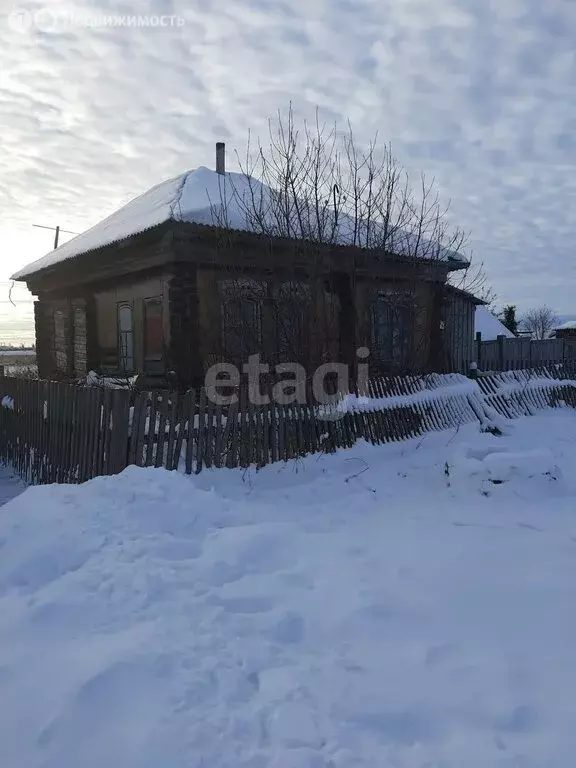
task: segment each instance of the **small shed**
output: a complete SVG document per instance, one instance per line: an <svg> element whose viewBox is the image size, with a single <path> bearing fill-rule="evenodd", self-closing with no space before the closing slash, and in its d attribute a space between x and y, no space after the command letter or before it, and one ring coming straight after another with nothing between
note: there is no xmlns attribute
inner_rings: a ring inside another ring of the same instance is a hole
<svg viewBox="0 0 576 768"><path fill-rule="evenodd" d="M484 306L486 302L467 291L452 285L446 285L445 319L445 334L446 364L447 369L451 371L466 372L471 362L476 360L476 352L474 343L477 318L477 314L487 312Z"/></svg>
<svg viewBox="0 0 576 768"><path fill-rule="evenodd" d="M576 320L571 320L559 326L555 330L555 338L565 340L572 341L576 341Z"/></svg>

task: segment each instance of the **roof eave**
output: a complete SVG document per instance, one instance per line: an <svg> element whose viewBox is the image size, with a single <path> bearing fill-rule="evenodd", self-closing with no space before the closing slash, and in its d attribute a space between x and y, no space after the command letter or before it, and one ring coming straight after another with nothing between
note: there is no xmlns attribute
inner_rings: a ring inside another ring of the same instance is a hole
<svg viewBox="0 0 576 768"><path fill-rule="evenodd" d="M88 256L91 257L100 253L104 253L110 249L123 248L137 241L150 235L150 233L169 228L166 226L174 222L172 220L167 220L146 229L142 230L127 237L101 246L97 248L81 252L58 262L44 266L38 269L27 271L27 266L12 275L10 279L19 282L28 282L33 281L45 275L61 269L67 269L71 263ZM38 262L33 262L28 266L32 266Z"/></svg>

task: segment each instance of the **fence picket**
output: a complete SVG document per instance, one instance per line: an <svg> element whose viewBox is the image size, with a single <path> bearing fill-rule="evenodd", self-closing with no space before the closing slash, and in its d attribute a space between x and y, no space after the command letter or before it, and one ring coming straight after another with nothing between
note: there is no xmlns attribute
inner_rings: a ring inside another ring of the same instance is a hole
<svg viewBox="0 0 576 768"><path fill-rule="evenodd" d="M261 437L262 441L261 446L261 465L264 466L270 463L270 403L261 406Z"/></svg>
<svg viewBox="0 0 576 768"><path fill-rule="evenodd" d="M245 468L249 466L250 462L250 456L251 446L249 445L248 436L249 433L247 421L248 417L248 395L247 388L241 386L239 394L240 395L239 406L239 417L240 421L239 428L239 466Z"/></svg>
<svg viewBox="0 0 576 768"><path fill-rule="evenodd" d="M187 392L181 399L178 395L173 395L174 400L172 412L172 416L175 420L174 426L170 429L169 441L174 432L174 437L171 449L169 444L167 463L167 468L174 470L178 470L181 462L184 439L188 440L188 424L190 408L191 392ZM193 440L193 436L189 439Z"/></svg>
<svg viewBox="0 0 576 768"><path fill-rule="evenodd" d="M177 392L172 392L170 402L168 416L168 429L167 446L165 463L165 467L169 470L173 470L178 468L178 462L175 463L175 458L174 449L177 438L184 430L184 417L182 415L182 402Z"/></svg>
<svg viewBox="0 0 576 768"><path fill-rule="evenodd" d="M239 428L239 402L237 398L234 403L229 406L227 418L227 432L229 437L225 438L227 447L226 467L233 468L239 466L238 440Z"/></svg>
<svg viewBox="0 0 576 768"><path fill-rule="evenodd" d="M72 425L71 446L70 467L71 477L70 482L79 482L79 459L81 436L80 424L81 416L81 398L82 390L78 387L74 392L71 417Z"/></svg>
<svg viewBox="0 0 576 768"><path fill-rule="evenodd" d="M270 455L272 463L278 462L279 458L278 431L278 415L275 403L272 399L268 408L268 414L270 425L270 435L269 439L270 447Z"/></svg>
<svg viewBox="0 0 576 768"><path fill-rule="evenodd" d="M94 389L95 394L94 411L94 425L92 445L92 473L91 477L97 477L100 473L100 469L99 465L102 452L102 417L104 393L104 388L98 387Z"/></svg>
<svg viewBox="0 0 576 768"><path fill-rule="evenodd" d="M148 394L145 392L139 392L136 397L132 411L132 418L130 439L129 460L129 464L133 464L140 466L144 466L144 443L147 414L147 408Z"/></svg>
<svg viewBox="0 0 576 768"><path fill-rule="evenodd" d="M204 465L208 468L212 467L213 461L215 436L214 419L214 402L209 398L207 398L205 412L205 430L204 453Z"/></svg>
<svg viewBox="0 0 576 768"><path fill-rule="evenodd" d="M128 391L122 390L114 390L112 400L112 426L109 446L110 454L110 458L108 466L108 474L115 474L121 472L127 465L128 461L129 439L130 396Z"/></svg>
<svg viewBox="0 0 576 768"><path fill-rule="evenodd" d="M221 468L223 465L223 443L225 430L225 426L223 422L223 407L221 403L218 403L215 408L214 415L214 453L213 460L215 468Z"/></svg>
<svg viewBox="0 0 576 768"><path fill-rule="evenodd" d="M159 414L158 426L156 444L156 451L154 465L157 468L165 466L165 460L166 428L168 412L169 398L169 391L164 391L161 396L158 410Z"/></svg>
<svg viewBox="0 0 576 768"><path fill-rule="evenodd" d="M238 415L238 402L236 401L229 405L226 415L226 421L222 438L222 447L221 466L232 468L236 466L235 459L235 445Z"/></svg>
<svg viewBox="0 0 576 768"><path fill-rule="evenodd" d="M146 424L145 443L145 457L144 462L146 467L152 466L154 462L154 449L156 440L157 422L157 414L158 392L152 392L150 398L149 411Z"/></svg>
<svg viewBox="0 0 576 768"><path fill-rule="evenodd" d="M204 467L264 466L270 462L284 461L320 451L328 452L353 445L359 438L375 444L415 437L426 431L454 428L477 419L484 422L490 408L507 418L534 413L546 407L576 406L576 384L570 380L576 373L566 365L561 372L544 360L532 370L522 369L479 375L475 392L454 392L444 386L456 383L439 374L422 377L392 377L372 379L367 386L373 401L359 409L338 410L346 395L340 394L334 404L312 406L307 404L253 406L248 400L246 387L241 390L241 403L225 408L207 401L203 390L197 403L195 391L179 398L176 392L137 393L132 407L130 391L75 387L61 382L28 381L2 378L2 395L14 398L14 409L0 408L0 459L11 464L25 480L34 483L59 482L81 482L97 475L118 473L129 463L175 469L184 454L186 472L199 471ZM391 399L401 397L400 404Z"/></svg>
<svg viewBox="0 0 576 768"><path fill-rule="evenodd" d="M199 396L197 420L198 421L197 436L196 464L195 471L198 474L202 469L206 447L206 426L205 422L206 404L207 400L206 396L206 392L203 387L200 391ZM188 466L188 452L187 454L187 468ZM192 420L193 424L195 420L193 416ZM193 408L190 412L193 413Z"/></svg>
<svg viewBox="0 0 576 768"><path fill-rule="evenodd" d="M58 476L58 482L63 483L68 482L69 456L69 421L70 417L69 408L71 400L70 393L70 388L64 384L59 384L59 393L61 404L60 417L61 415L60 448L58 461L60 468Z"/></svg>

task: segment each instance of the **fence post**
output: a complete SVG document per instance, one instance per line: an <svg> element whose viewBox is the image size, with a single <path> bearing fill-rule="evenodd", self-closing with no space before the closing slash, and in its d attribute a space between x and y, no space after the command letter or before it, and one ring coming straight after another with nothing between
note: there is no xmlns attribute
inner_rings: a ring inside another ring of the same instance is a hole
<svg viewBox="0 0 576 768"><path fill-rule="evenodd" d="M504 349L505 335L497 335L498 348L498 352L499 370L502 371L504 370Z"/></svg>
<svg viewBox="0 0 576 768"><path fill-rule="evenodd" d="M482 334L479 330L475 335L476 341L476 359L477 365L482 369Z"/></svg>

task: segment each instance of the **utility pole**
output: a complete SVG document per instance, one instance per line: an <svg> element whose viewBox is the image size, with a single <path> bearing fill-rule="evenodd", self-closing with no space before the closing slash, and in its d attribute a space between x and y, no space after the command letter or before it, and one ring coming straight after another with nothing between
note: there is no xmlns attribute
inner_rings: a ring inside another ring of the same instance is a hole
<svg viewBox="0 0 576 768"><path fill-rule="evenodd" d="M60 226L52 227L47 226L43 225L33 225L33 227L42 228L51 230L55 232L54 249L58 247L59 240L59 236L61 232L75 235L80 234L78 233L61 229Z"/></svg>

